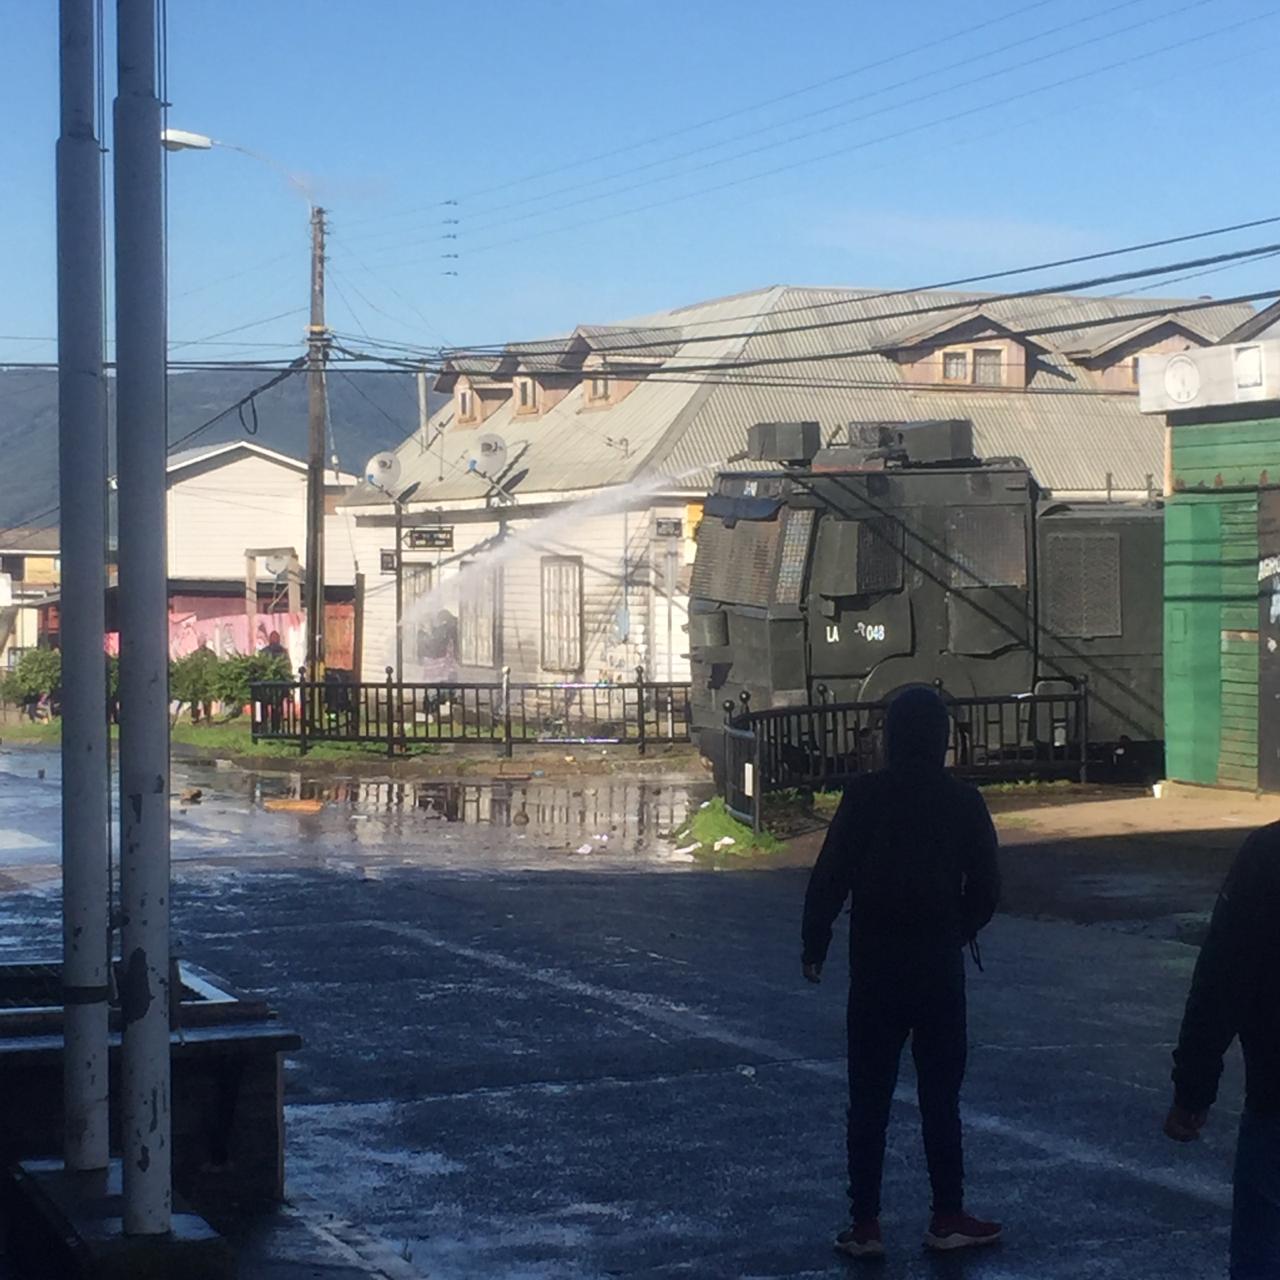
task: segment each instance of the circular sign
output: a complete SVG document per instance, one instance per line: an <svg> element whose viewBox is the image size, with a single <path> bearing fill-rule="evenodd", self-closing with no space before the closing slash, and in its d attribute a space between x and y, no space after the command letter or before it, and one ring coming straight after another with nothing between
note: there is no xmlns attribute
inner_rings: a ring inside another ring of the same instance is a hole
<svg viewBox="0 0 1280 1280"><path fill-rule="evenodd" d="M1197 365L1185 355L1176 355L1170 359L1165 369L1164 382L1166 393L1174 403L1187 404L1195 400L1201 388L1201 377Z"/></svg>

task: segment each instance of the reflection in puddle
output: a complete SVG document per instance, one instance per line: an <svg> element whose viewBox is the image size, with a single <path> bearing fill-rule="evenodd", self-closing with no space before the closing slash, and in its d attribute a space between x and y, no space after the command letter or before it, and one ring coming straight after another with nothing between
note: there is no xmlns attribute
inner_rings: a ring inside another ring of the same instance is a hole
<svg viewBox="0 0 1280 1280"><path fill-rule="evenodd" d="M699 804L709 790L705 784L663 780L487 780L483 782L365 778L318 779L300 774L245 775L250 801L257 806L286 808L278 802L296 802L299 811L306 802L322 802L326 808L399 818L402 828L412 820L426 833L436 823L507 828L558 841L583 837L602 845L617 841L633 847L670 834L686 820L691 804Z"/></svg>

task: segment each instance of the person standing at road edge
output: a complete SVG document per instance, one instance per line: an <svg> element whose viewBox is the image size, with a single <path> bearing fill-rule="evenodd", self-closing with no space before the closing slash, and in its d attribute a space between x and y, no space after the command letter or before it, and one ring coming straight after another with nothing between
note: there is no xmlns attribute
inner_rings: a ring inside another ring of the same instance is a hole
<svg viewBox="0 0 1280 1280"><path fill-rule="evenodd" d="M999 892L996 833L981 793L945 772L951 721L945 703L932 688L914 687L901 692L890 705L886 725L887 769L857 777L846 787L809 880L804 909L802 967L806 980L819 982L835 919L847 898L852 897L848 1013L849 1098L847 1144L852 1225L836 1237L836 1249L849 1257L874 1258L885 1253L878 1219L886 1135L902 1048L910 1035L917 1076L923 1136L933 1196L932 1215L924 1243L932 1249L950 1250L994 1243L1000 1238L1000 1224L980 1220L964 1212L962 1136L958 1102L967 1056L964 946L969 943L977 960L976 936L994 914Z"/></svg>
<svg viewBox="0 0 1280 1280"><path fill-rule="evenodd" d="M1230 1280L1280 1280L1280 928L1280 822L1255 831L1243 844L1220 894L1194 972L1173 1061L1174 1100L1164 1125L1167 1136L1184 1143L1197 1138L1217 1097L1224 1056L1232 1041L1239 1036L1246 1068L1246 1098L1239 1128L1235 1163L1230 1250Z"/></svg>

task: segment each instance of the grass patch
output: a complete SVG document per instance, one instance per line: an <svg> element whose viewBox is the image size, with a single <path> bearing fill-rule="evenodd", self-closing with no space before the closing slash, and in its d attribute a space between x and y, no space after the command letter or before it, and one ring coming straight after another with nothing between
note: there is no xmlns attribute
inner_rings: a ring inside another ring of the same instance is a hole
<svg viewBox="0 0 1280 1280"><path fill-rule="evenodd" d="M0 743L56 746L61 740L61 721L43 722L35 722L23 719L14 719L0 723Z"/></svg>
<svg viewBox="0 0 1280 1280"><path fill-rule="evenodd" d="M374 756L386 757L385 743L342 743L320 742L310 744L306 756L302 757L297 743L262 739L256 743L252 740L250 719L242 717L208 724L194 724L183 718L171 726L171 743L222 758L335 760ZM55 747L61 742L61 721L37 722L14 720L0 724L0 743ZM412 745L396 758L437 753L439 749L435 744ZM118 737L118 726L111 726L111 738Z"/></svg>
<svg viewBox="0 0 1280 1280"><path fill-rule="evenodd" d="M723 798L718 796L693 812L675 834L674 839L681 848L696 844L697 849L691 849L695 856L713 862L728 862L734 859L777 853L782 847L781 842L765 829L757 833L733 816L727 809Z"/></svg>

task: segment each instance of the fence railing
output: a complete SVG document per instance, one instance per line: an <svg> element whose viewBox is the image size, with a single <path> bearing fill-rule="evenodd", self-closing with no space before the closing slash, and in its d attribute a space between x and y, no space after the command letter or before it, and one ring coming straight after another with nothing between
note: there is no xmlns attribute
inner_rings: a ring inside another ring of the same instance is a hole
<svg viewBox="0 0 1280 1280"><path fill-rule="evenodd" d="M498 682L397 683L390 668L384 682L308 681L255 682L251 685L252 739L297 742L303 753L317 742L382 744L390 754L429 744L486 744L501 748L508 757L520 745L635 745L642 755L648 745L690 742L690 685L677 682L647 681L641 667L632 683L595 684L583 682L544 684L511 681L505 674Z"/></svg>
<svg viewBox="0 0 1280 1280"><path fill-rule="evenodd" d="M741 705L725 702L725 800L730 811L759 831L763 796L786 789L817 790L839 787L861 772L880 767L884 761L884 725L889 703L825 703L751 711L746 700ZM1089 749L1088 689L1052 694L950 698L951 736L946 763L957 773L976 779L1071 778L1087 781Z"/></svg>

